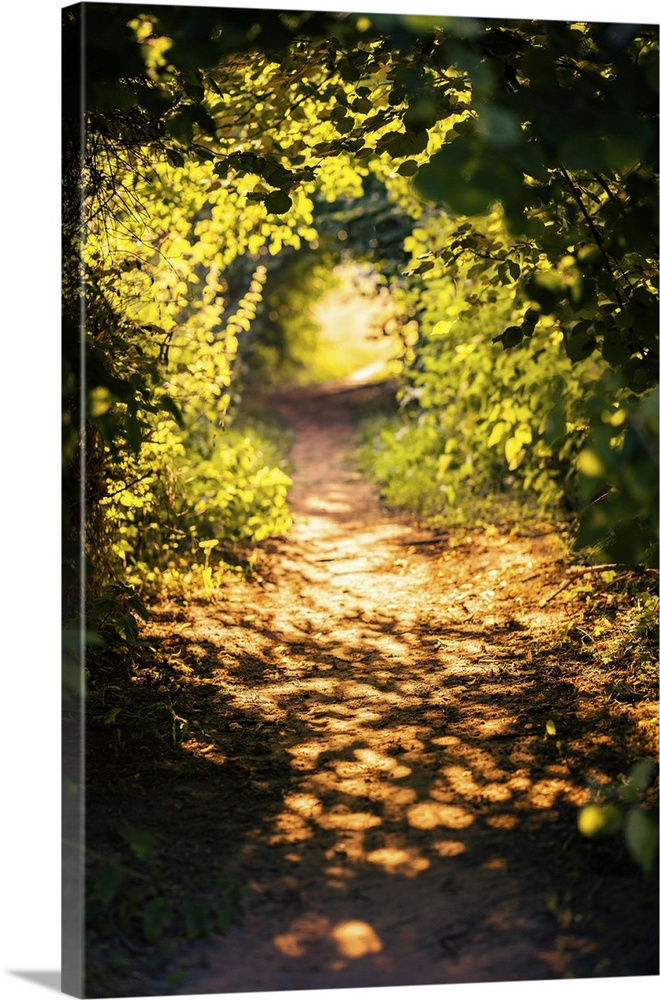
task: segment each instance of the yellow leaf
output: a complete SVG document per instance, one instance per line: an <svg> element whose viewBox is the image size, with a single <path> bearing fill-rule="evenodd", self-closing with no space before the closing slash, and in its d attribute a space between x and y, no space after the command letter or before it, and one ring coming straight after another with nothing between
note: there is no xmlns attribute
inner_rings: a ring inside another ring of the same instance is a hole
<svg viewBox="0 0 660 1000"><path fill-rule="evenodd" d="M621 814L618 808L612 804L600 805L592 803L584 806L578 814L578 830L585 836L589 837L600 836L616 832L621 824Z"/></svg>
<svg viewBox="0 0 660 1000"><path fill-rule="evenodd" d="M603 463L598 455L591 448L586 448L578 455L576 463L579 471L584 475L591 478L596 478L603 477L606 471Z"/></svg>
<svg viewBox="0 0 660 1000"><path fill-rule="evenodd" d="M524 452L524 448L520 441L515 436L508 439L505 443L505 456L508 464L508 468L513 471L518 468Z"/></svg>
<svg viewBox="0 0 660 1000"><path fill-rule="evenodd" d="M494 426L491 431L487 444L488 449L497 445L498 445L506 434L510 431L510 426L507 422L499 421Z"/></svg>

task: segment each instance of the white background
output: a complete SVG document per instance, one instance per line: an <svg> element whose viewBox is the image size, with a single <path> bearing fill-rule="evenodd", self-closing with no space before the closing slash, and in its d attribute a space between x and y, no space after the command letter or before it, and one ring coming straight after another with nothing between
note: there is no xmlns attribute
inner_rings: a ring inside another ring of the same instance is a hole
<svg viewBox="0 0 660 1000"><path fill-rule="evenodd" d="M54 972L60 968L59 907L60 684L59 635L59 400L60 340L59 311L59 82L60 9L66 4L43 0L21 3L4 4L0 21L2 116L0 120L2 179L0 210L2 264L0 340L0 493L2 509L0 524L0 623L0 722L2 774L0 872L0 993L6 1000L45 997L53 990L15 972ZM607 1000L611 992L631 991L634 1000L655 996L658 980L650 977L627 980L586 980L574 982L402 988L269 995L386 1000L441 997L445 1000L546 1000L552 997ZM619 4L605 0L539 0L460 3L417 0L364 2L348 9L469 16L658 22L657 5L637 0ZM280 4L264 2L227 4L234 7L346 10L346 3L287 0Z"/></svg>

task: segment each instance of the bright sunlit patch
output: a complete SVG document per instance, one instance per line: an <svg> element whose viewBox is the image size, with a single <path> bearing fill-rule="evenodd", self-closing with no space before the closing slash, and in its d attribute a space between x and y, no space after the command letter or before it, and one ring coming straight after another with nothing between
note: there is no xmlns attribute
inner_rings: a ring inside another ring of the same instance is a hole
<svg viewBox="0 0 660 1000"><path fill-rule="evenodd" d="M357 797L365 796L370 797L371 785L370 781L361 776L341 780L334 782L332 786L335 790L341 794Z"/></svg>
<svg viewBox="0 0 660 1000"><path fill-rule="evenodd" d="M529 799L532 805L538 808L546 808L552 806L560 796L574 805L583 805L584 790L574 788L569 782L554 778L535 782L529 792Z"/></svg>
<svg viewBox="0 0 660 1000"><path fill-rule="evenodd" d="M510 789L514 792L526 791L531 787L532 782L529 776L525 772L520 772L513 775L508 782Z"/></svg>
<svg viewBox="0 0 660 1000"><path fill-rule="evenodd" d="M352 760L339 760L333 763L336 774L339 778L351 779L356 778L364 773L365 769L359 762Z"/></svg>
<svg viewBox="0 0 660 1000"><path fill-rule="evenodd" d="M403 764L396 764L389 773L389 777L393 779L398 779L406 777L411 774L411 768L410 768Z"/></svg>
<svg viewBox="0 0 660 1000"><path fill-rule="evenodd" d="M519 824L516 816L508 814L490 816L486 820L486 824L492 828L499 829L512 829Z"/></svg>
<svg viewBox="0 0 660 1000"><path fill-rule="evenodd" d="M315 507L320 511L327 513L350 513L352 509L350 504L344 501L336 500L335 501L324 498L316 501Z"/></svg>
<svg viewBox="0 0 660 1000"><path fill-rule="evenodd" d="M396 779L406 777L411 774L411 769L406 765L397 763L396 759L387 756L368 748L359 748L355 750L355 755L364 765L382 772L387 771L389 777Z"/></svg>
<svg viewBox="0 0 660 1000"><path fill-rule="evenodd" d="M306 913L291 922L287 931L274 937L273 942L276 948L285 955L294 958L299 958L305 955L309 946L314 944L320 940L327 938L330 931L330 925L327 919L315 913Z"/></svg>
<svg viewBox="0 0 660 1000"><path fill-rule="evenodd" d="M329 829L350 830L355 831L368 829L380 825L382 821L380 818L372 814L363 812L349 813L340 813L336 812L323 814L318 820L318 825L325 829Z"/></svg>
<svg viewBox="0 0 660 1000"><path fill-rule="evenodd" d="M346 921L337 925L332 931L332 936L341 955L347 958L356 959L368 954L382 951L383 946L381 940L370 925L362 921Z"/></svg>
<svg viewBox="0 0 660 1000"><path fill-rule="evenodd" d="M430 867L429 860L420 856L416 852L393 848L384 847L373 851L367 855L366 859L369 863L377 865L391 874L400 874L413 877Z"/></svg>
<svg viewBox="0 0 660 1000"><path fill-rule="evenodd" d="M484 869L497 871L502 870L506 870L507 866L506 859L499 857L493 857L484 863L482 866Z"/></svg>
<svg viewBox="0 0 660 1000"><path fill-rule="evenodd" d="M459 806L447 805L432 801L418 802L408 810L407 817L409 825L418 829L431 829L442 826L452 829L462 829L472 824L474 820L472 815Z"/></svg>
<svg viewBox="0 0 660 1000"><path fill-rule="evenodd" d="M277 949L285 955L289 957L296 958L302 957L305 953L305 949L303 945L296 935L291 933L277 935L274 939L274 943Z"/></svg>
<svg viewBox="0 0 660 1000"><path fill-rule="evenodd" d="M299 770L309 771L316 768L317 759L320 753L326 749L325 745L318 742L313 742L305 744L301 744L287 751L293 756L292 766Z"/></svg>
<svg viewBox="0 0 660 1000"><path fill-rule="evenodd" d="M446 736L432 738L430 742L438 746L455 746L461 743L461 740L455 736L448 735Z"/></svg>
<svg viewBox="0 0 660 1000"><path fill-rule="evenodd" d="M483 787L481 790L481 794L484 799L490 802L501 802L509 800L511 797L511 791L507 786L502 784L493 783Z"/></svg>
<svg viewBox="0 0 660 1000"><path fill-rule="evenodd" d="M459 765L450 765L442 768L442 772L447 779L451 787L467 797L474 798L480 793L480 787L474 779L470 771Z"/></svg>
<svg viewBox="0 0 660 1000"><path fill-rule="evenodd" d="M400 807L412 804L417 799L417 794L414 789L403 787L393 787L390 785L380 785L381 793L377 797L372 792L372 797L376 797L383 800L386 810L391 811L398 812Z"/></svg>
<svg viewBox="0 0 660 1000"><path fill-rule="evenodd" d="M319 816L322 811L322 804L316 796L304 793L287 795L284 800L285 804L289 810L306 818L314 818Z"/></svg>
<svg viewBox="0 0 660 1000"><path fill-rule="evenodd" d="M355 713L349 718L337 718L335 714L328 717L327 722L328 733L346 733L350 735L355 735L356 727L362 724L367 725L371 722L376 722L379 718L378 714L367 710L363 710ZM333 713L337 710L333 706Z"/></svg>
<svg viewBox="0 0 660 1000"><path fill-rule="evenodd" d="M461 855L467 851L466 845L463 842L454 840L434 841L433 848L441 857L455 857Z"/></svg>
<svg viewBox="0 0 660 1000"><path fill-rule="evenodd" d="M293 813L286 812L278 816L276 821L275 832L271 838L271 843L294 843L311 838L312 833L306 821L303 817Z"/></svg>

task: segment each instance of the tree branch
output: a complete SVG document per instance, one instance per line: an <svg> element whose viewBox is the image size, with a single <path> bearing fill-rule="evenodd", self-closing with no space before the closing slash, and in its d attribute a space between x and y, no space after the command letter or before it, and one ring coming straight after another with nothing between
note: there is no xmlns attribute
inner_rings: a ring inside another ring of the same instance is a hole
<svg viewBox="0 0 660 1000"><path fill-rule="evenodd" d="M617 287L619 283L613 271L609 257L606 251L600 235L594 223L589 214L579 191L564 166L560 164L560 170L569 186L602 255L605 262L606 268L615 286L614 291L616 297L620 308L623 308L623 303Z"/></svg>

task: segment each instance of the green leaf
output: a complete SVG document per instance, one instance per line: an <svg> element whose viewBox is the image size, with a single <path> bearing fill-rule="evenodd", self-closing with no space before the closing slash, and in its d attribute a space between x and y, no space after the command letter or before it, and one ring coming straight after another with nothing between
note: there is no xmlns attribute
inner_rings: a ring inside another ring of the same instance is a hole
<svg viewBox="0 0 660 1000"><path fill-rule="evenodd" d="M410 159L403 162L397 169L398 174L405 177L409 177L415 175L419 168L419 164L414 160Z"/></svg>
<svg viewBox="0 0 660 1000"><path fill-rule="evenodd" d="M196 939L204 936L209 931L209 923L210 911L208 905L201 900L191 900L186 905L184 911L185 932L188 939Z"/></svg>
<svg viewBox="0 0 660 1000"><path fill-rule="evenodd" d="M130 450L135 454L139 453L142 443L143 438L141 421L134 414L127 414L126 421L126 430L127 438Z"/></svg>
<svg viewBox="0 0 660 1000"><path fill-rule="evenodd" d="M418 132L424 130L428 130L434 126L438 118L438 108L429 98L422 98L410 104L411 105L404 115L403 120L406 129Z"/></svg>
<svg viewBox="0 0 660 1000"><path fill-rule="evenodd" d="M265 206L269 214L275 214L280 215L286 213L291 208L293 203L291 198L282 190L278 190L268 194L264 201Z"/></svg>
<svg viewBox="0 0 660 1000"><path fill-rule="evenodd" d="M632 351L622 333L615 330L608 330L603 340L602 349L602 355L607 362L615 369L623 365L630 359Z"/></svg>
<svg viewBox="0 0 660 1000"><path fill-rule="evenodd" d="M361 76L361 71L348 59L346 59L341 63L337 67L344 81L351 83L359 80Z"/></svg>
<svg viewBox="0 0 660 1000"><path fill-rule="evenodd" d="M515 471L519 466L524 453L524 447L520 440L515 435L506 440L504 450L508 467L511 471Z"/></svg>
<svg viewBox="0 0 660 1000"><path fill-rule="evenodd" d="M651 784L657 768L657 764L652 760L648 759L637 762L630 771L628 778L630 784L635 791L639 794L645 791ZM653 598L650 603L653 607Z"/></svg>
<svg viewBox="0 0 660 1000"><path fill-rule="evenodd" d="M150 944L155 944L160 941L172 917L172 911L170 905L164 900L160 898L156 898L149 901L144 908L143 913L143 928L145 940Z"/></svg>
<svg viewBox="0 0 660 1000"><path fill-rule="evenodd" d="M123 638L125 642L132 646L137 644L139 637L138 627L135 618L130 614L126 614L117 619L113 624L119 635Z"/></svg>
<svg viewBox="0 0 660 1000"><path fill-rule="evenodd" d="M444 144L417 173L414 183L421 195L429 200L448 204L455 212L465 215L479 215L486 212L494 199L491 191L475 183L475 175L480 165L480 154L477 146L471 138L460 136L452 142Z"/></svg>
<svg viewBox="0 0 660 1000"><path fill-rule="evenodd" d="M166 394L160 396L158 401L160 408L170 413L174 418L179 427L183 427L184 425L183 417L181 411L178 406L170 395Z"/></svg>
<svg viewBox="0 0 660 1000"><path fill-rule="evenodd" d="M122 837L138 860L145 861L153 857L156 851L160 839L159 835L137 827L125 820L121 825L119 832Z"/></svg>
<svg viewBox="0 0 660 1000"><path fill-rule="evenodd" d="M618 831L622 823L622 816L619 808L611 803L600 805L589 803L580 809L578 816L578 829L583 836L590 837L608 836Z"/></svg>
<svg viewBox="0 0 660 1000"><path fill-rule="evenodd" d="M232 920L232 913L230 907L226 905L219 908L216 915L218 931L223 935L226 935L231 928Z"/></svg>
<svg viewBox="0 0 660 1000"><path fill-rule="evenodd" d="M359 98L351 103L351 110L355 113L366 115L370 113L373 106L370 100L363 98Z"/></svg>
<svg viewBox="0 0 660 1000"><path fill-rule="evenodd" d="M229 170L231 166L231 161L228 157L218 161L213 169L213 173L217 176L221 178L226 178L228 174Z"/></svg>
<svg viewBox="0 0 660 1000"><path fill-rule="evenodd" d="M426 150L428 139L428 132L424 131L408 131L403 133L397 133L393 136L384 136L377 146L378 150L382 141L382 148L395 158L420 154Z"/></svg>
<svg viewBox="0 0 660 1000"><path fill-rule="evenodd" d="M107 909L116 896L124 877L125 873L123 866L117 861L113 859L112 860L104 861L97 872L91 877L91 883L94 894L97 898L103 907Z"/></svg>
<svg viewBox="0 0 660 1000"><path fill-rule="evenodd" d="M558 271L550 270L548 271L536 271L529 279L525 287L525 291L529 298L537 302L542 313L549 314L553 312L566 292L566 283Z"/></svg>
<svg viewBox="0 0 660 1000"><path fill-rule="evenodd" d="M134 593L127 597L126 603L129 608L145 621L149 621L152 616L150 611L145 606L139 596L135 593Z"/></svg>
<svg viewBox="0 0 660 1000"><path fill-rule="evenodd" d="M640 808L633 808L627 814L624 825L624 836L632 857L645 873L649 874L657 862L658 852L658 825L649 815Z"/></svg>
<svg viewBox="0 0 660 1000"><path fill-rule="evenodd" d="M597 345L594 335L593 326L590 321L581 321L564 337L564 346L567 354L571 361L575 362L580 361L589 356L596 349Z"/></svg>
<svg viewBox="0 0 660 1000"><path fill-rule="evenodd" d="M190 112L190 107L183 107L165 119L165 127L171 136L184 145L189 145L192 141L195 122L194 117Z"/></svg>
<svg viewBox="0 0 660 1000"><path fill-rule="evenodd" d="M217 156L210 150L202 146L197 145L193 145L191 152L200 160L206 162L214 162Z"/></svg>
<svg viewBox="0 0 660 1000"><path fill-rule="evenodd" d="M350 116L346 116L335 123L335 128L340 134L345 135L351 133L355 125L355 119Z"/></svg>
<svg viewBox="0 0 660 1000"><path fill-rule="evenodd" d="M518 326L510 326L497 336L493 338L493 343L501 342L504 348L507 349L515 347L522 342L524 334L522 328Z"/></svg>

